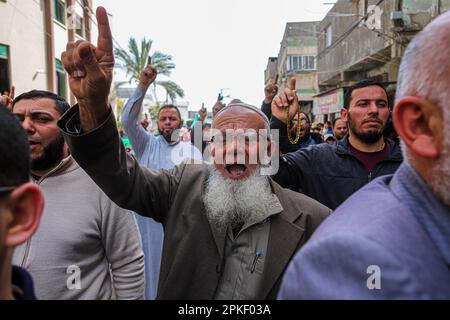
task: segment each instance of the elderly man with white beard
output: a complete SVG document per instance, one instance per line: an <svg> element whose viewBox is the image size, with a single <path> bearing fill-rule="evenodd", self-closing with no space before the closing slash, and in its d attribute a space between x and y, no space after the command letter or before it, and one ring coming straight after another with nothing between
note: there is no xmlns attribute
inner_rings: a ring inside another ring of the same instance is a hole
<svg viewBox="0 0 450 320"><path fill-rule="evenodd" d="M69 44L61 59L70 76L70 88L80 103L67 113L59 123L73 156L107 195L120 206L141 214L146 214L164 225L164 243L157 299L272 299L276 297L282 276L292 256L307 240L316 228L328 215L330 210L312 199L280 187L267 176L261 175L263 161L260 156L265 151L270 156L273 146L268 139L269 120L256 108L242 103L230 105L216 116L213 126L217 132L211 147L211 154L215 160L214 165L184 163L170 170L152 170L141 167L135 159L128 155L120 142L114 118L108 103L114 64L112 37L105 8L98 8L97 13L99 36L97 47L84 41ZM233 140L223 143L223 135L230 137L231 132ZM252 143L256 137L260 140L256 143Z"/></svg>
<svg viewBox="0 0 450 320"><path fill-rule="evenodd" d="M450 12L446 12L429 24L409 45L402 60L398 79L396 103L393 116L395 127L402 141L405 161L394 175L381 177L356 193L334 212L332 216L319 228L313 237L294 259L285 276L279 298L285 299L450 299L450 107L448 103L450 97Z"/></svg>

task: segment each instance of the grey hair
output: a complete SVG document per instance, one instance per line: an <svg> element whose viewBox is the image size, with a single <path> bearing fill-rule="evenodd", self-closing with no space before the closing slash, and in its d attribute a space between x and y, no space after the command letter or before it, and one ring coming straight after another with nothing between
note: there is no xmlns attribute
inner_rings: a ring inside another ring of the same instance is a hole
<svg viewBox="0 0 450 320"><path fill-rule="evenodd" d="M253 111L257 113L263 120L265 124L265 130L266 128L268 134L270 135L270 122L266 115L258 108L254 106L248 104L242 103L232 103L227 106L221 109L216 115L213 121L213 128L214 126L215 121L220 114L229 109L237 107L248 109Z"/></svg>

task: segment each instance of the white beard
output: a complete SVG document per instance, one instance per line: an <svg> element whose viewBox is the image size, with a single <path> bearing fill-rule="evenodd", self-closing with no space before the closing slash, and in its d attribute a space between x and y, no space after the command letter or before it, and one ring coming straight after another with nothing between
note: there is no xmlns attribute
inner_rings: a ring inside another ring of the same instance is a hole
<svg viewBox="0 0 450 320"><path fill-rule="evenodd" d="M261 176L258 169L251 176L244 180L237 180L227 179L212 165L210 170L203 199L206 209L206 213L209 220L212 223L219 229L224 230L229 226L233 227L243 223L251 223L262 220L269 204L272 203L272 193L269 181L267 176Z"/></svg>

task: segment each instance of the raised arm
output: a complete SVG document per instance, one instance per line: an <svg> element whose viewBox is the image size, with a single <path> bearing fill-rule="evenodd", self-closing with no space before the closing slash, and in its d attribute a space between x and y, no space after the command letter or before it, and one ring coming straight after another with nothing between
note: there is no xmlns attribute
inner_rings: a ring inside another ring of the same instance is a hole
<svg viewBox="0 0 450 320"><path fill-rule="evenodd" d="M97 47L86 41L69 42L61 57L64 66L69 75L69 81L70 89L77 99L79 104L81 127L86 134L98 127L107 119L110 109L108 102L108 97L111 87L114 65L113 41L106 10L102 7L97 8L97 18L99 31Z"/></svg>
<svg viewBox="0 0 450 320"><path fill-rule="evenodd" d="M157 76L157 70L152 66L150 57L149 56L148 64L141 74L138 87L131 98L128 101L122 113L122 124L129 138L135 152L139 159L147 145L153 141L154 137L149 131L148 133L139 122L139 117L142 110L142 105L147 91L149 87L155 80Z"/></svg>
<svg viewBox="0 0 450 320"><path fill-rule="evenodd" d="M278 92L278 88L277 84L279 77L278 73L274 80L269 80L265 87L264 91L265 95L265 99L264 99L262 104L261 109L263 112L268 118L270 121L272 113L271 109L271 105L274 98Z"/></svg>
<svg viewBox="0 0 450 320"><path fill-rule="evenodd" d="M8 94L9 95L0 95L0 105L5 105L8 109L12 110L12 105L15 95L15 87L13 86L11 86L10 90Z"/></svg>
<svg viewBox="0 0 450 320"><path fill-rule="evenodd" d="M300 106L296 92L296 79L291 79L289 88L286 88L275 97L272 102L272 107L271 130L279 130L279 148L285 152L291 148L287 133L287 126L286 122L290 123L297 113ZM280 165L278 172L273 178L278 183L282 186L297 192L303 192L305 181L307 174L311 169L312 158L313 152L309 150L298 150L298 151L281 156L279 163ZM288 108L289 110L289 119L286 119Z"/></svg>
<svg viewBox="0 0 450 320"><path fill-rule="evenodd" d="M179 167L169 171L153 171L141 167L135 159L127 154L123 145L120 140L114 116L108 104L108 96L111 84L114 61L112 41L106 10L100 7L97 11L99 31L98 48L85 41L67 44L67 51L63 53L62 59L70 78L70 87L79 102L79 106L74 107L65 114L58 124L64 135L74 158L111 200L121 207L152 217L156 220L164 223L166 214L170 208L170 204L177 189L179 178L184 167Z"/></svg>

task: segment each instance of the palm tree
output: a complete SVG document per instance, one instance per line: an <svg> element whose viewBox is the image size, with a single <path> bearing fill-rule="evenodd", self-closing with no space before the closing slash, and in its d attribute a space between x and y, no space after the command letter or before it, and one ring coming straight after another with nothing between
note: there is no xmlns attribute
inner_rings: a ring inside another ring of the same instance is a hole
<svg viewBox="0 0 450 320"><path fill-rule="evenodd" d="M128 48L128 53L126 50L116 47L115 54L119 62L118 67L124 69L129 77L129 82L135 81L139 81L140 75L146 66L153 42L149 39L143 38L139 47L136 39L132 37L129 39ZM155 51L151 56L152 60L152 64L157 70L159 75L170 77L171 71L175 68L175 64L172 61L172 56L158 51ZM168 81L155 81L153 93L155 98L156 103L158 103L156 92L156 86L160 86L164 88L166 92L166 102L173 102L177 97L184 98L184 91L179 85L172 81L166 80Z"/></svg>

